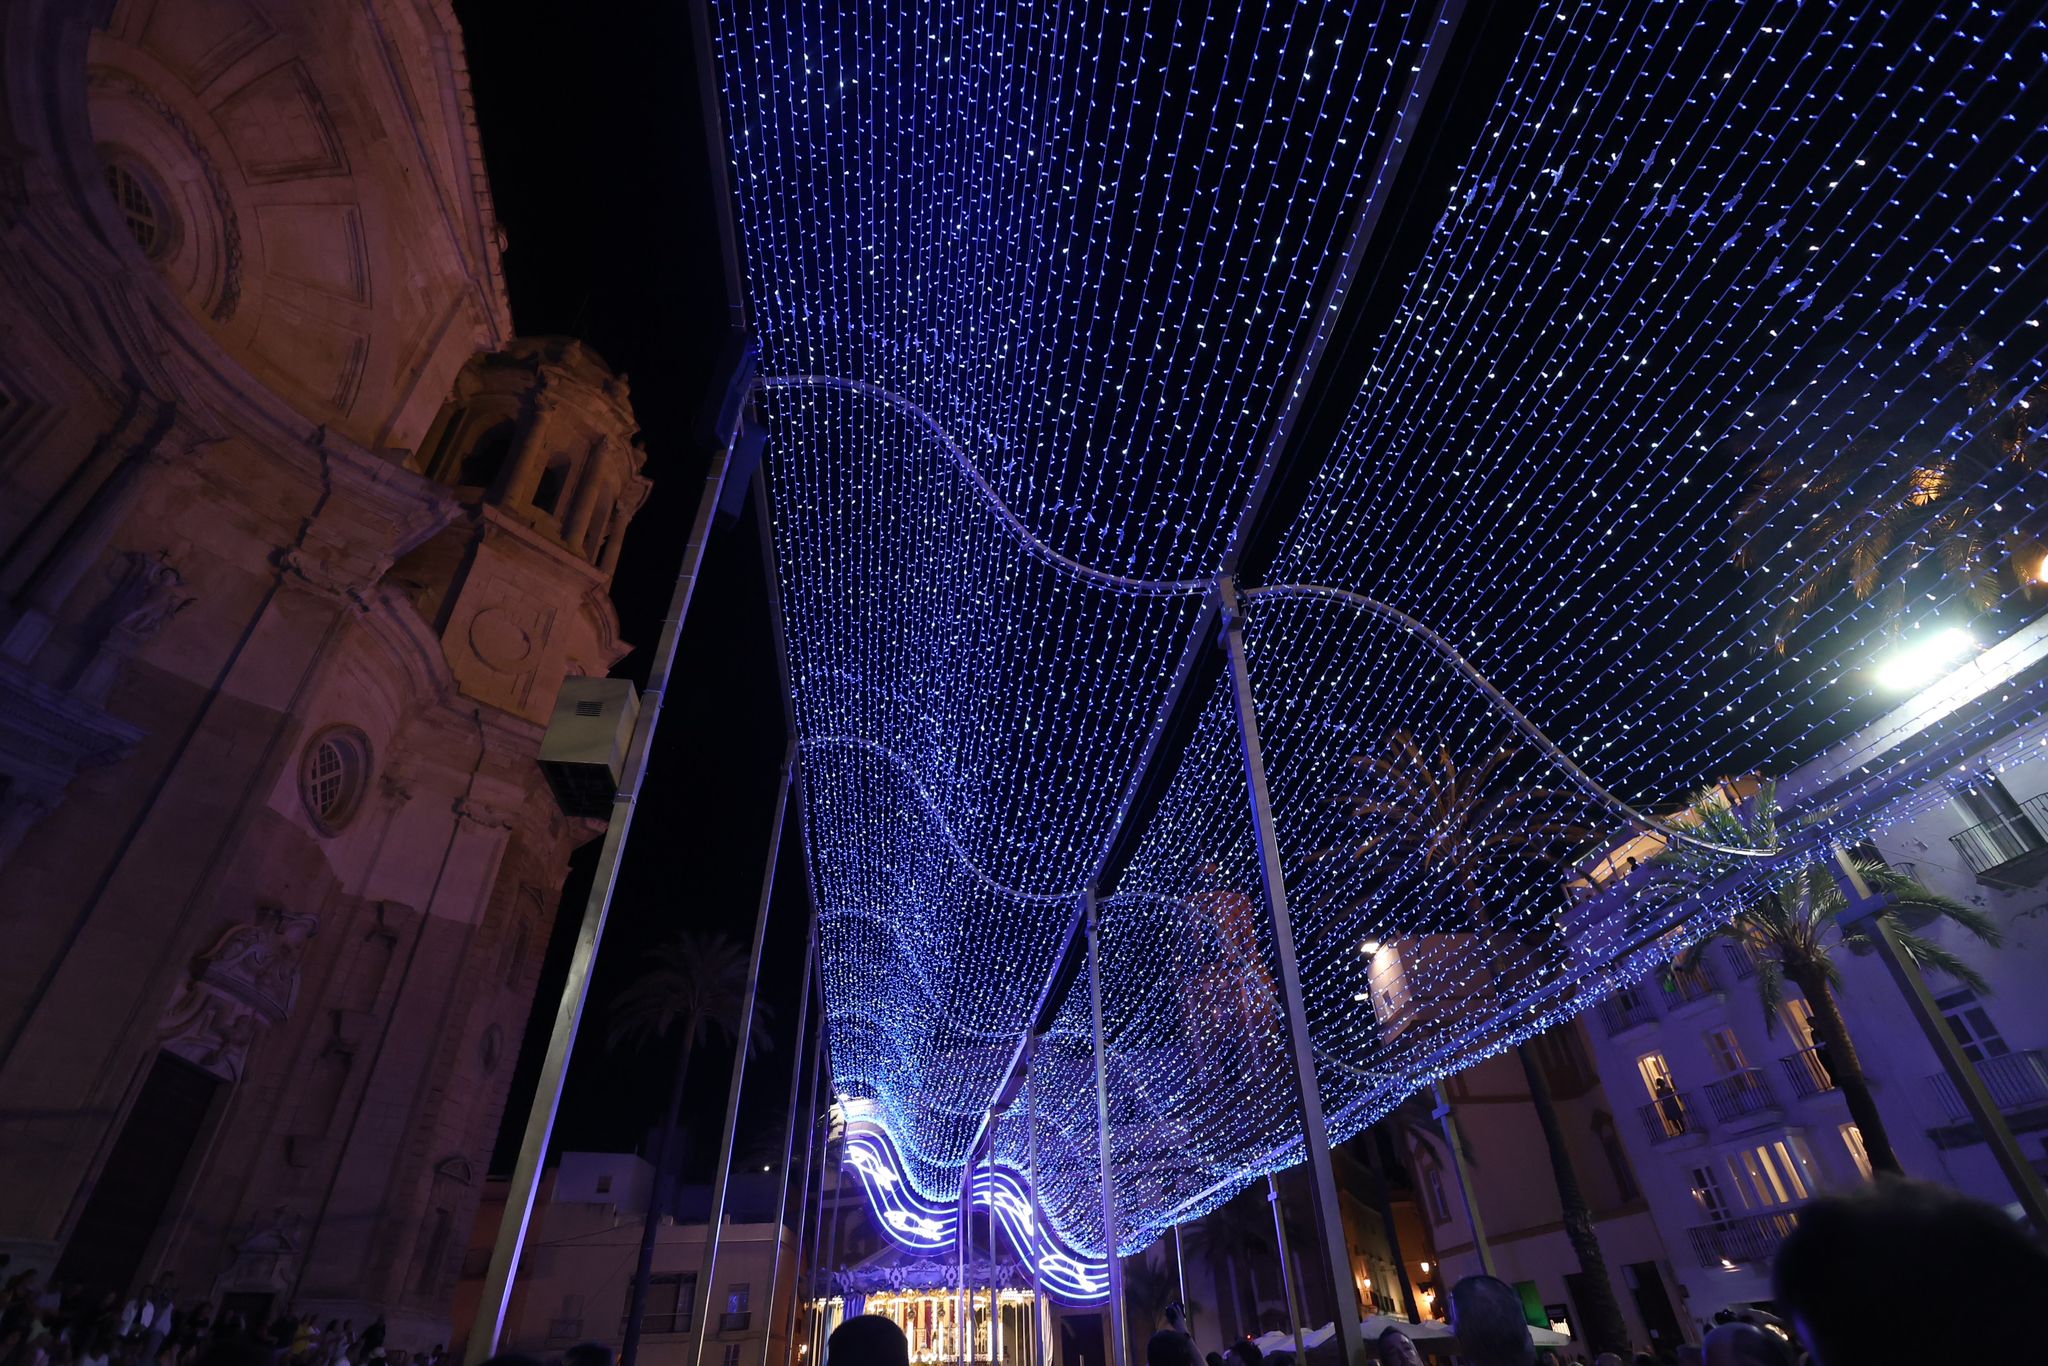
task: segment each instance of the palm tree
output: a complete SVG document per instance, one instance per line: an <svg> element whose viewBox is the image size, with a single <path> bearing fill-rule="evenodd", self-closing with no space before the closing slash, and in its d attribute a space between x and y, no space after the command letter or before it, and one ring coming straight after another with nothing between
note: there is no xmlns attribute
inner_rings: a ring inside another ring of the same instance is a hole
<svg viewBox="0 0 2048 1366"><path fill-rule="evenodd" d="M1179 1280L1172 1262L1170 1250L1163 1239L1143 1252L1123 1259L1122 1276L1126 1308L1127 1330L1131 1336L1132 1361L1145 1360L1148 1341L1154 1331L1163 1324L1166 1307L1180 1299ZM1185 1305L1190 1313L1195 1305Z"/></svg>
<svg viewBox="0 0 2048 1366"><path fill-rule="evenodd" d="M1841 975L1833 955L1837 946L1862 955L1875 949L1878 928L1870 919L1843 926L1837 918L1849 905L1840 885L1824 866L1808 863L1775 880L1745 902L1733 919L1681 955L1681 966L1690 966L1713 938L1725 938L1747 948L1758 964L1757 983L1767 1031L1775 1032L1787 981L1798 989L1811 1011L1814 1041L1857 1126L1873 1171L1902 1173L1836 995ZM1978 992L1989 992L1988 983L1963 959L1920 932L1936 919L1951 922L1987 945L1998 946L2003 935L1993 919L1936 892L1870 854L1851 854L1851 863L1873 893L1888 898L1890 905L1878 914L1906 954L1922 967L1940 970ZM1701 794L1692 807L1701 833L1720 843L1778 844L1774 784L1763 783L1747 816L1716 790ZM1691 881L1716 876L1724 869L1714 856L1675 846L1652 861L1680 867Z"/></svg>
<svg viewBox="0 0 2048 1366"><path fill-rule="evenodd" d="M1554 867L1597 833L1588 801L1573 792L1518 782L1527 765L1524 751L1500 746L1476 765L1461 767L1446 744L1432 756L1406 731L1394 731L1381 753L1356 755L1352 764L1367 779L1364 787L1344 798L1352 819L1366 829L1346 850L1356 863L1376 854L1407 852L1424 877L1448 882L1463 899L1474 931L1483 939L1499 931L1499 904L1535 870ZM1595 1352L1627 1353L1628 1333L1553 1098L1539 1062L1525 1042L1516 1049L1546 1144L1565 1231L1584 1275L1587 1336ZM1523 962L1542 957L1552 945L1522 945Z"/></svg>
<svg viewBox="0 0 2048 1366"><path fill-rule="evenodd" d="M1219 1296L1227 1301L1241 1331L1247 1329L1255 1336L1258 1329L1258 1291L1255 1268L1261 1260L1276 1256L1271 1216L1260 1199L1255 1205L1247 1194L1238 1196L1183 1229L1184 1253L1210 1266Z"/></svg>
<svg viewBox="0 0 2048 1366"><path fill-rule="evenodd" d="M665 1039L674 1031L680 1035L670 1092L656 1144L654 1189L650 1191L620 1354L622 1366L634 1366L641 1333L657 1232L665 1206L664 1181L672 1181L672 1157L685 1081L696 1044L706 1034L729 1039L737 1036L747 983L748 959L741 947L726 936L683 931L650 950L646 969L620 992L611 1005L607 1044L611 1048ZM748 1042L750 1051L766 1046L766 1010L757 1004Z"/></svg>
<svg viewBox="0 0 2048 1366"><path fill-rule="evenodd" d="M2000 497L2006 485L2040 456L2022 397L1985 367L1986 349L1965 337L1943 350L1927 384L1867 418L1855 412L1805 417L1808 431L1832 427L1855 434L1841 443L1771 452L1760 462L1734 520L1735 563L1753 574L1771 613L1771 649L1784 654L1791 636L1833 593L1846 586L1859 603L1884 590L1897 623L1918 579L1940 577L1981 612L2030 575L2014 572L2014 556L2039 547L2022 532L2020 502ZM1953 447L1934 448L1923 434L1972 427L1977 434Z"/></svg>
<svg viewBox="0 0 2048 1366"><path fill-rule="evenodd" d="M1381 753L1355 755L1352 761L1364 784L1342 800L1360 833L1341 847L1319 851L1313 858L1347 857L1354 863L1406 853L1425 876L1452 884L1461 893L1475 924L1489 924L1498 896L1489 896L1484 882L1505 864L1555 864L1566 848L1585 843L1596 831L1584 821L1585 802L1574 792L1507 781L1525 756L1522 750L1502 745L1475 766L1461 767L1446 744L1432 756L1406 731L1392 731Z"/></svg>

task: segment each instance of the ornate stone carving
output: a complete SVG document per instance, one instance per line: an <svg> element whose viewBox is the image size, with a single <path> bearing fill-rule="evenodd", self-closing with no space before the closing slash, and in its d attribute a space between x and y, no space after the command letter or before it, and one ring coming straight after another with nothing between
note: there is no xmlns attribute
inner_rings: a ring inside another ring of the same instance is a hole
<svg viewBox="0 0 2048 1366"><path fill-rule="evenodd" d="M215 1293L272 1291L288 1292L297 1281L303 1218L279 1204L268 1213L253 1216L233 1244L233 1259L215 1283Z"/></svg>
<svg viewBox="0 0 2048 1366"><path fill-rule="evenodd" d="M118 633L129 646L138 645L154 637L175 616L198 600L185 593L183 576L169 561L166 551L153 555L137 551L122 552L109 572L115 585L101 611L110 633Z"/></svg>
<svg viewBox="0 0 2048 1366"><path fill-rule="evenodd" d="M303 947L317 932L319 921L315 915L266 906L254 921L233 926L206 952L194 960L190 979L182 985L166 1010L158 1029L164 1048L231 1081L240 1077L250 1044L264 1032L288 1018L298 994Z"/></svg>

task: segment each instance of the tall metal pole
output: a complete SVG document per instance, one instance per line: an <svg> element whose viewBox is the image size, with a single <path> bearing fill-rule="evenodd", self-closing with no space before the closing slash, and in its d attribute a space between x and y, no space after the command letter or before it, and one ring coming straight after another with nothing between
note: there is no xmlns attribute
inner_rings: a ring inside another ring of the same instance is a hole
<svg viewBox="0 0 2048 1366"><path fill-rule="evenodd" d="M971 1242L971 1189L973 1177L973 1154L970 1150L962 1171L962 1184L958 1205L956 1238L958 1289L955 1299L960 1366L968 1366L971 1361L971 1331L972 1299L967 1280L969 1247Z"/></svg>
<svg viewBox="0 0 2048 1366"><path fill-rule="evenodd" d="M1027 1201L1031 1239L1026 1251L1032 1294L1031 1366L1047 1366L1049 1326L1038 1257L1040 1238L1040 1211L1037 1186L1036 1099L1037 1086L1035 1060L1037 1037L1027 1034L1025 1083L1026 1105Z"/></svg>
<svg viewBox="0 0 2048 1366"><path fill-rule="evenodd" d="M1100 1194L1105 1252L1109 1284L1111 1352L1109 1358L1110 1366L1128 1366L1128 1349L1122 1266L1117 1250L1117 1219L1113 1172L1107 1070L1107 1058L1103 1018L1103 988L1099 936L1099 916L1095 892L1092 886L1083 893L1087 965L1090 986L1093 1045L1095 1063Z"/></svg>
<svg viewBox="0 0 2048 1366"><path fill-rule="evenodd" d="M996 1141L999 1113L992 1110L987 1121L987 1161L986 1174L989 1210L988 1256L990 1269L990 1361L998 1366L1002 1363L1002 1344L998 1265L999 1220L997 1216L995 1196L996 1187L995 1172Z"/></svg>
<svg viewBox="0 0 2048 1366"><path fill-rule="evenodd" d="M844 1203L845 1130L844 1109L839 1107L841 1123L838 1159L835 1163L831 1156L831 1134L828 1126L826 1171L832 1177L832 1213L827 1265L830 1269L828 1274L836 1279L839 1267L841 1244L840 1236ZM820 1336L830 1336L822 1314L820 1320ZM824 1346L821 1341L819 1352L821 1359L824 1354Z"/></svg>
<svg viewBox="0 0 2048 1366"><path fill-rule="evenodd" d="M782 1152L782 1175L774 1224L769 1286L764 1308L768 1331L764 1333L760 1366L767 1366L771 1352L782 1261L782 1245L791 1179L793 1175L794 1146L804 1066L804 1037L807 1030L816 934L815 913L813 909L808 932L799 1000L799 1013L791 1039L792 1070L786 1106L785 1139ZM798 1222L802 1221L800 1196Z"/></svg>
<svg viewBox="0 0 2048 1366"><path fill-rule="evenodd" d="M1274 1223L1283 1290L1291 1332L1295 1342L1296 1363L1306 1363L1306 1348L1303 1340L1302 1309L1291 1267L1291 1255L1277 1182L1273 1174L1267 1173L1268 1197ZM1342 1317L1340 1308L1336 1317Z"/></svg>
<svg viewBox="0 0 2048 1366"><path fill-rule="evenodd" d="M508 1313L514 1274L522 1252L570 1058L586 1002L592 972L680 638L702 564L708 536L730 460L730 450L720 450L712 461L655 645L648 680L611 811L510 1185L478 1310L465 1349L465 1363L475 1366L497 1353Z"/></svg>
<svg viewBox="0 0 2048 1366"><path fill-rule="evenodd" d="M989 1171L987 1175L989 1195L989 1362L999 1366L1004 1358L1004 1298L1001 1294L1001 1278L995 1269L997 1241L1001 1235L1001 1223L995 1214L995 1125L1001 1116L997 1110L989 1110Z"/></svg>
<svg viewBox="0 0 2048 1366"><path fill-rule="evenodd" d="M1185 1315L1187 1295L1181 1225L1177 1222L1173 1227L1174 1250L1177 1288L1178 1297Z"/></svg>
<svg viewBox="0 0 2048 1366"><path fill-rule="evenodd" d="M694 1366L702 1366L705 1343L710 1337L710 1312L715 1299L715 1270L730 1179L738 1113L757 1002L761 960L795 767L796 739L793 733L788 740L781 772L751 944L749 968L737 1026L733 1061L705 1240L699 1283L704 1292L705 1322L696 1335L693 1357Z"/></svg>
<svg viewBox="0 0 2048 1366"><path fill-rule="evenodd" d="M1886 966L2014 1192L2020 1207L2037 1231L2048 1231L2048 1191L2021 1151L2003 1115L1991 1097L1974 1063L1967 1056L1935 1001L1918 966L1898 940L1895 927L1882 913L1890 908L1889 899L1874 895L1845 851L1838 845L1833 847L1834 873L1850 904L1839 917L1845 926L1862 925Z"/></svg>
<svg viewBox="0 0 2048 1366"><path fill-rule="evenodd" d="M811 1081L803 1112L809 1124L804 1173L797 1209L797 1240L791 1303L785 1319L785 1362L795 1362L798 1313L816 1276L806 1274L805 1256L817 1259L817 1238L822 1232L822 1182L818 1216L814 1219L808 1212L813 1181L823 1157L822 1146L823 1132L818 1119L817 1101L824 1067L825 1017L822 985L818 985L819 1017L812 1050ZM807 1233L808 1228L816 1228L816 1233Z"/></svg>
<svg viewBox="0 0 2048 1366"><path fill-rule="evenodd" d="M1234 579L1224 574L1218 582L1222 621L1245 763L1252 820L1260 851L1261 873L1272 922L1282 1004L1304 1134L1307 1165L1321 1255L1329 1278L1340 1363L1363 1361L1364 1345L1315 1066L1313 1043L1307 1022L1283 870L1277 841L1243 634L1243 623Z"/></svg>
<svg viewBox="0 0 2048 1366"><path fill-rule="evenodd" d="M1482 1273L1491 1276L1496 1274L1491 1253L1474 1195L1460 1134L1452 1107L1441 1083L1436 1083L1433 1088L1437 1104L1431 1114L1441 1125L1450 1154L1473 1238Z"/></svg>

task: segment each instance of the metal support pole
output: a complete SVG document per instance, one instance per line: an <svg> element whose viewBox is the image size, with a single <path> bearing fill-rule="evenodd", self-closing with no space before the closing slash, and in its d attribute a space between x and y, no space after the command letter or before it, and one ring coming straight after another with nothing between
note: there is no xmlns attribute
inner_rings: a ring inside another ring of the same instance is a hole
<svg viewBox="0 0 2048 1366"><path fill-rule="evenodd" d="M971 1336L972 1298L967 1278L971 1229L971 1190L973 1175L973 1155L970 1151L962 1171L962 1184L958 1205L956 1238L958 1289L955 1299L960 1366L969 1366L971 1359Z"/></svg>
<svg viewBox="0 0 2048 1366"><path fill-rule="evenodd" d="M1174 1223L1173 1230L1176 1279L1178 1297L1185 1315L1187 1296L1184 1256L1181 1227L1180 1223Z"/></svg>
<svg viewBox="0 0 2048 1366"><path fill-rule="evenodd" d="M1101 1209L1109 1286L1111 1348L1109 1366L1128 1366L1128 1349L1122 1266L1117 1250L1117 1223L1108 1093L1107 1058L1103 1018L1103 988L1099 936L1099 919L1095 890L1091 887L1084 893L1083 904L1095 1066Z"/></svg>
<svg viewBox="0 0 2048 1366"><path fill-rule="evenodd" d="M817 1244L822 1232L822 1182L819 1183L820 1197L818 1216L814 1217L808 1213L813 1180L823 1159L822 1142L825 1136L818 1119L817 1101L824 1068L825 1014L822 985L819 981L817 992L819 999L818 1024L812 1048L811 1081L803 1112L809 1124L804 1173L797 1209L798 1227L791 1305L785 1319L785 1362L795 1366L798 1314L809 1289L815 1282L815 1274L806 1275L805 1259L806 1253L815 1261L818 1255ZM816 1231L807 1234L807 1227Z"/></svg>
<svg viewBox="0 0 2048 1366"><path fill-rule="evenodd" d="M841 1123L838 1159L835 1163L831 1157L831 1135L828 1127L826 1169L832 1176L832 1213L827 1265L836 1282L840 1262L841 1240L840 1236L844 1206L845 1176L845 1124L843 1107L839 1107ZM818 1353L821 1358L825 1354L822 1342ZM821 1332L829 1337L829 1329L823 1329L821 1320ZM837 1290L836 1283L830 1286Z"/></svg>
<svg viewBox="0 0 2048 1366"><path fill-rule="evenodd" d="M2023 1212L2038 1231L2048 1231L2048 1190L2022 1153L2004 1117L1992 1099L1974 1063L1968 1058L1933 998L1918 965L1899 942L1895 929L1882 913L1890 907L1889 899L1874 895L1843 848L1835 844L1833 871L1850 903L1839 917L1846 926L1861 922L1921 1028L2010 1185Z"/></svg>
<svg viewBox="0 0 2048 1366"><path fill-rule="evenodd" d="M1003 1362L998 1267L999 1220L997 1216L995 1199L996 1183L995 1158L999 1113L992 1109L987 1120L987 1160L986 1175L989 1210L989 1228L988 1251L990 1271L990 1361L998 1366Z"/></svg>
<svg viewBox="0 0 2048 1366"><path fill-rule="evenodd" d="M1472 1233L1482 1273L1491 1276L1496 1274L1490 1249L1474 1196L1460 1136L1451 1105L1440 1082L1433 1086L1436 1104L1431 1116L1438 1120L1444 1133Z"/></svg>
<svg viewBox="0 0 2048 1366"><path fill-rule="evenodd" d="M749 969L736 1030L734 1054L722 1131L719 1162L715 1170L699 1285L704 1293L705 1325L709 1327L711 1308L715 1300L714 1277L734 1153L737 1119L756 1008L762 955L796 762L796 737L789 736L782 768L751 943ZM695 1335L694 1366L702 1366L705 1343L713 1334L701 1330Z"/></svg>
<svg viewBox="0 0 2048 1366"><path fill-rule="evenodd" d="M762 1342L761 1366L768 1366L771 1351L782 1260L782 1244L794 1158L794 1140L797 1129L798 1107L804 1070L804 1037L807 1030L815 949L816 923L814 910L807 935L797 1021L791 1038L792 1070L786 1106L785 1140L782 1152L782 1175L774 1224L769 1286L764 1308L764 1317L768 1327ZM797 1222L802 1223L801 1195Z"/></svg>
<svg viewBox="0 0 2048 1366"><path fill-rule="evenodd" d="M529 1227L534 1202L606 919L679 641L702 564L709 532L730 460L730 452L722 449L713 459L682 556L675 585L656 640L648 680L615 797L521 1143L477 1313L464 1350L466 1366L476 1366L498 1352L511 1297L513 1279Z"/></svg>
<svg viewBox="0 0 2048 1366"><path fill-rule="evenodd" d="M1049 1327L1037 1250L1040 1242L1040 1211L1037 1186L1036 1097L1037 1088L1035 1062L1037 1039L1035 1035L1027 1035L1025 1058L1027 1201L1030 1219L1029 1230L1031 1237L1026 1254L1033 1298L1032 1307L1031 1366L1047 1366Z"/></svg>
<svg viewBox="0 0 2048 1366"><path fill-rule="evenodd" d="M1222 622L1245 763L1252 822L1258 840L1262 876L1273 929L1283 1013L1304 1134L1307 1165L1321 1257L1329 1277L1339 1363L1352 1363L1364 1360L1361 1320L1342 1222L1311 1037L1307 1022L1283 870L1275 829L1243 634L1243 623L1234 580L1227 574L1218 580Z"/></svg>
<svg viewBox="0 0 2048 1366"><path fill-rule="evenodd" d="M1286 1304L1291 1334L1294 1340L1296 1363L1306 1363L1307 1359L1303 1335L1301 1303L1291 1266L1291 1255L1276 1178L1268 1172L1268 1198L1274 1222L1283 1293Z"/></svg>

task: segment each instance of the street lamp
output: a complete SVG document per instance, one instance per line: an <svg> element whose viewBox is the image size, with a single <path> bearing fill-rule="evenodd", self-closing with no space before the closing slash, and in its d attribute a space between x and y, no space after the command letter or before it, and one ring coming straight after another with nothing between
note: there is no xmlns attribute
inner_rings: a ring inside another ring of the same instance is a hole
<svg viewBox="0 0 2048 1366"><path fill-rule="evenodd" d="M1898 692L1914 691L1935 682L1976 649L1976 642L1967 630L1957 627L1937 631L1896 651L1877 665L1877 679L1887 690Z"/></svg>

